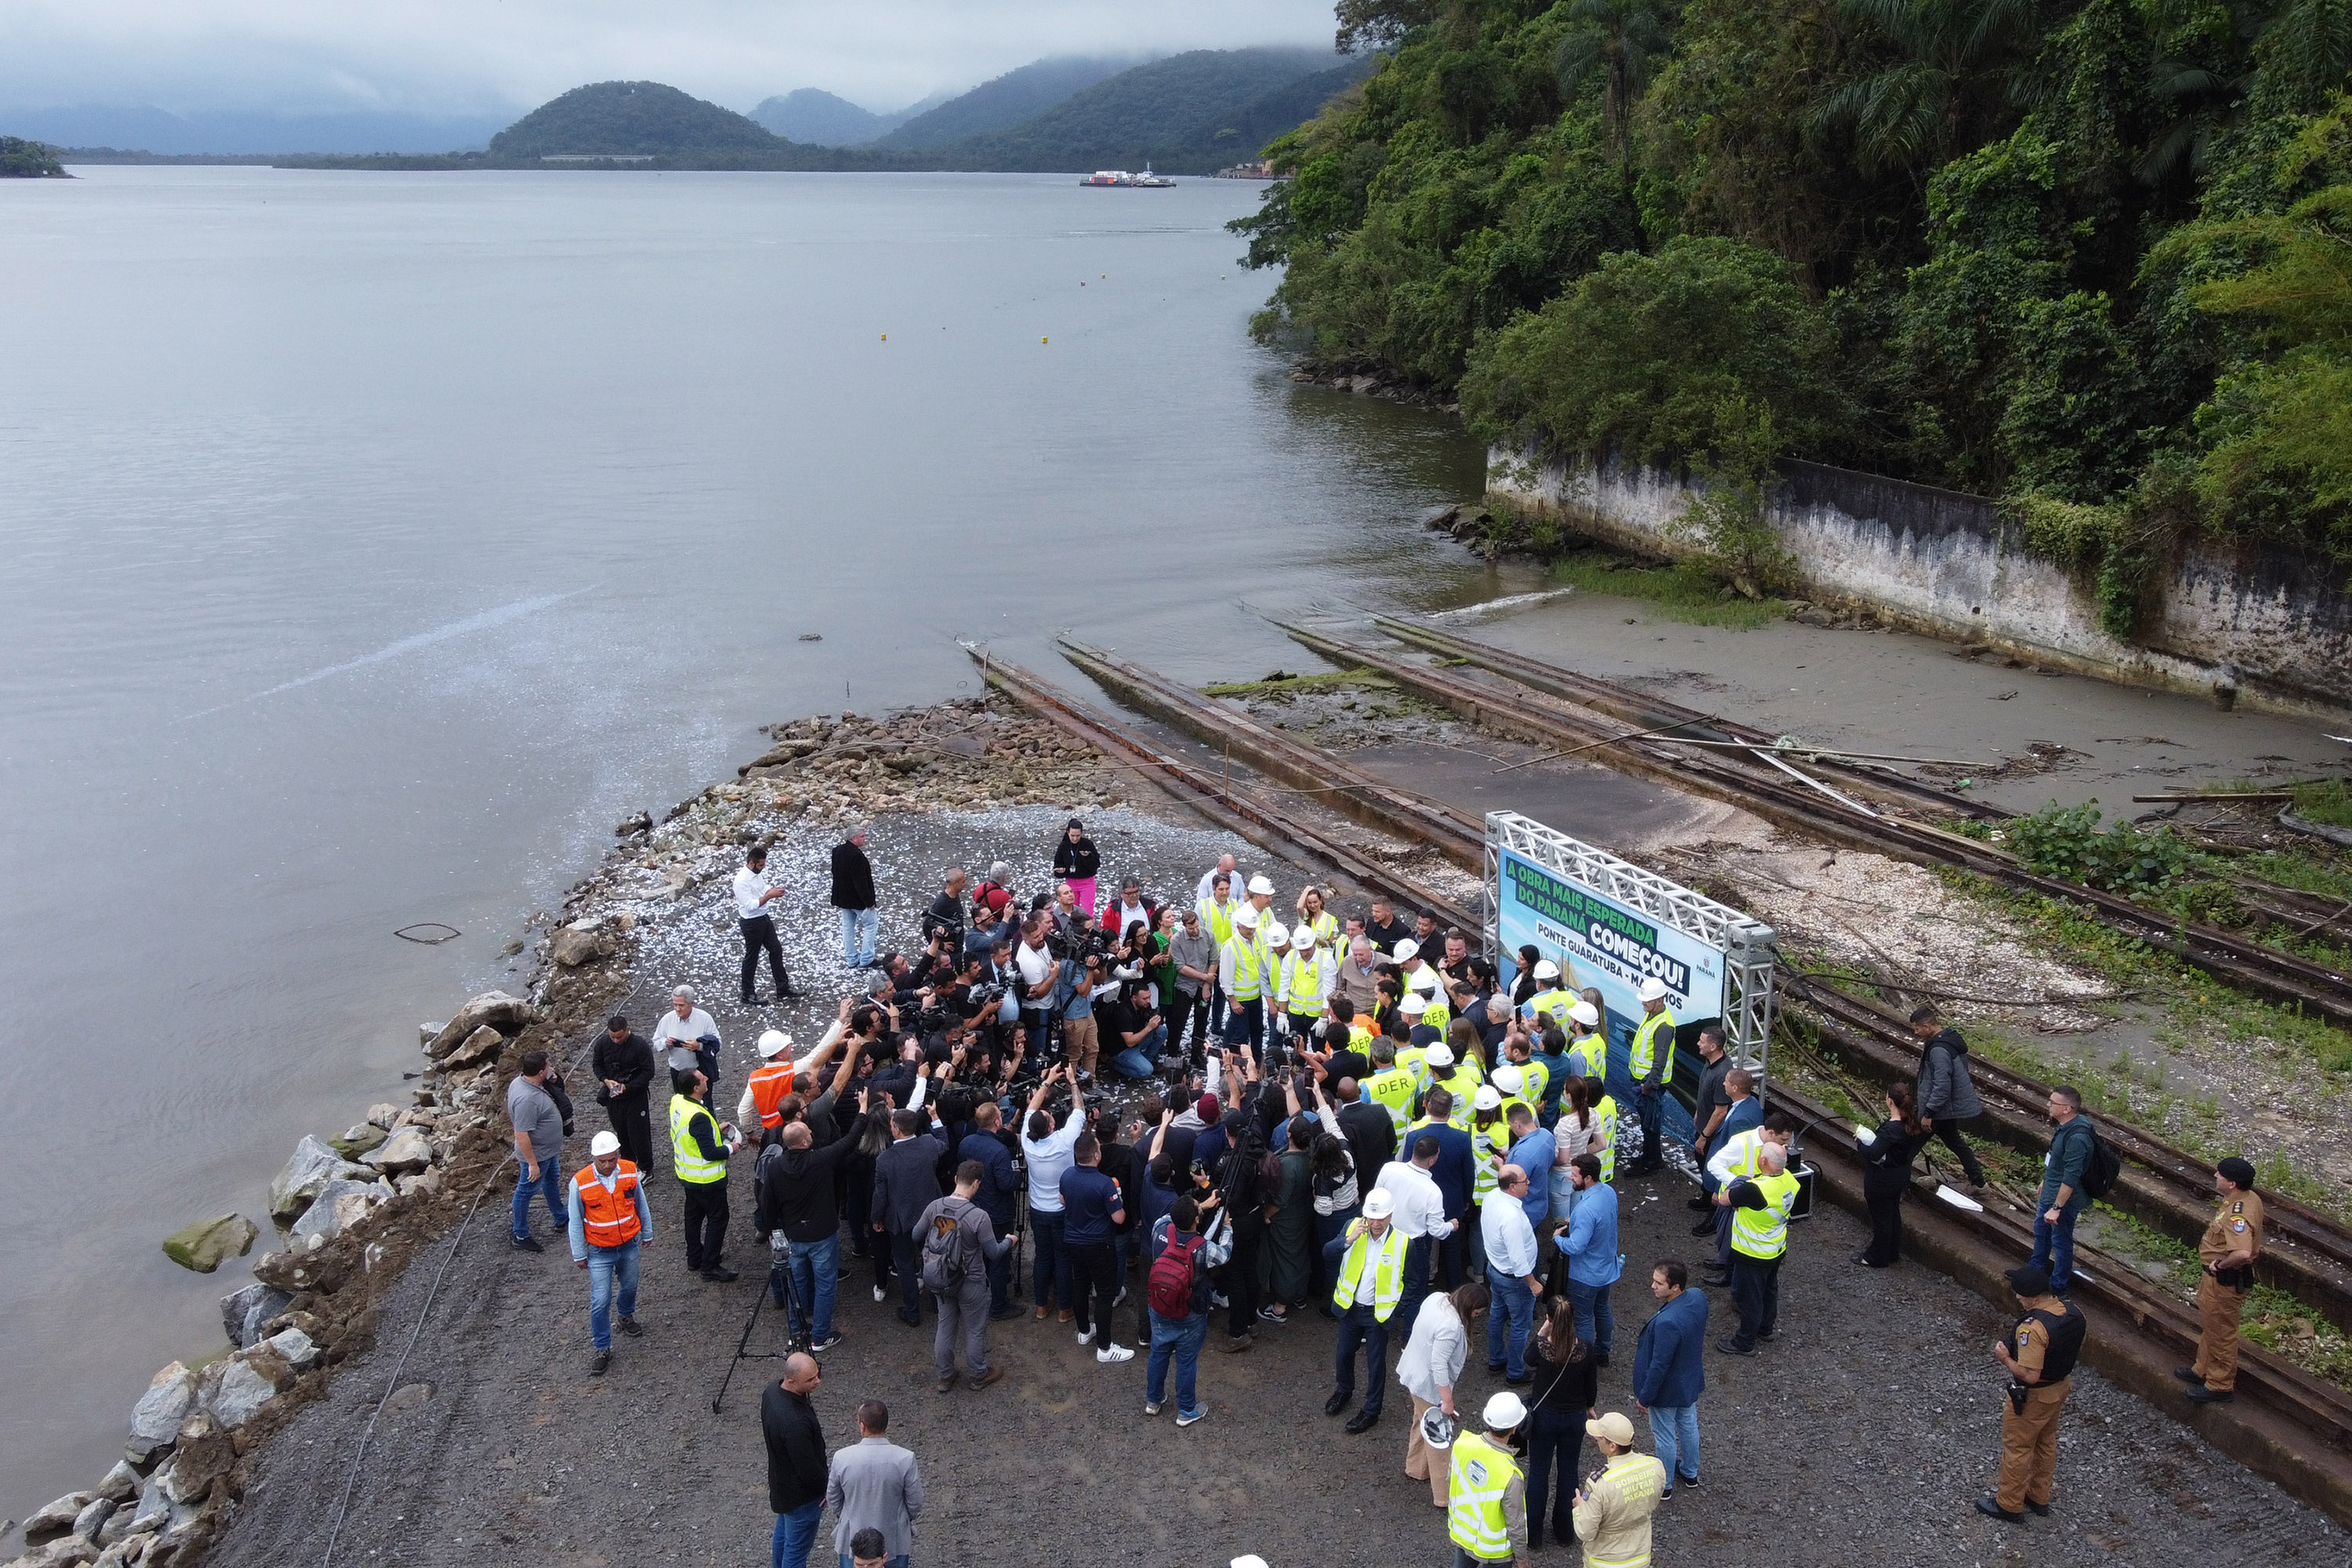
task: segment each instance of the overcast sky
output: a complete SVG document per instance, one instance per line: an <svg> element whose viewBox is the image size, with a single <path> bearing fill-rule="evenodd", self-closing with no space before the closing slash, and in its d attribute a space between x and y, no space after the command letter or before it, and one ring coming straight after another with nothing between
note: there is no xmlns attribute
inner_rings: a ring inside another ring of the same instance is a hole
<svg viewBox="0 0 2352 1568"><path fill-rule="evenodd" d="M1335 26L1328 0L0 0L0 102L28 107L79 103L145 103L171 109L394 110L458 113L538 103L581 82L615 79L656 79L740 110L772 94L815 85L884 111L943 89L961 89L1045 55L1329 42Z"/></svg>

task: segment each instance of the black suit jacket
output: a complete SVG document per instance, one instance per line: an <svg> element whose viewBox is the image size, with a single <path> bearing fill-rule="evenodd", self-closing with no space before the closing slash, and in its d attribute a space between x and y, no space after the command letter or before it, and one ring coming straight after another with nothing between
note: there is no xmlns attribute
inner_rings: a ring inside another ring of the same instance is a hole
<svg viewBox="0 0 2352 1568"><path fill-rule="evenodd" d="M1372 1180L1383 1166L1396 1158L1396 1139L1392 1122L1386 1110L1375 1101L1360 1100L1339 1108L1336 1115L1354 1159L1361 1190L1368 1193Z"/></svg>
<svg viewBox="0 0 2352 1568"><path fill-rule="evenodd" d="M938 1173L938 1163L944 1151L940 1139L926 1132L912 1138L896 1141L877 1157L871 1215L887 1226L894 1236L914 1234L927 1207L944 1194Z"/></svg>

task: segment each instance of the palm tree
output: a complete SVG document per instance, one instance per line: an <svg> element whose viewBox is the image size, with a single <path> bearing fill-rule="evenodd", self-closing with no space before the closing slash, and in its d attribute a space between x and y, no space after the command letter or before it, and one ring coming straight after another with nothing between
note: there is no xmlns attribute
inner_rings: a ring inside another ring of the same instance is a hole
<svg viewBox="0 0 2352 1568"><path fill-rule="evenodd" d="M1654 63L1670 47L1672 41L1663 0L1574 0L1568 13L1572 29L1556 51L1555 65L1563 91L1574 99L1596 79L1601 81L1601 110L1620 155L1622 172L1630 183L1630 116L1633 104L1647 82Z"/></svg>
<svg viewBox="0 0 2352 1568"><path fill-rule="evenodd" d="M1997 79L2006 79L2011 47L2034 37L2035 0L1845 0L1843 10L1850 20L1882 36L1906 58L1888 68L1846 81L1825 96L1813 117L1818 127L1851 126L1860 163L1867 172L1943 162L1958 142L1970 110Z"/></svg>

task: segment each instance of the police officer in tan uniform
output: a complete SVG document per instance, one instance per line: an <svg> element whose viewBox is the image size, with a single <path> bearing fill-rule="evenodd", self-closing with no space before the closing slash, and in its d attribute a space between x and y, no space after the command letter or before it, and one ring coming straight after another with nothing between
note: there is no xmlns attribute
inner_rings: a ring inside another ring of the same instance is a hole
<svg viewBox="0 0 2352 1568"><path fill-rule="evenodd" d="M1995 1492L1977 1500L1978 1511L2011 1523L2023 1523L2025 1510L2042 1516L2051 1514L2059 1414L2071 1390L2071 1375L2084 1341L2086 1323L2082 1312L2053 1292L2048 1272L2030 1265L2007 1273L2022 1315L2008 1338L1995 1344L1995 1353L2010 1378L2002 1415L2000 1460Z"/></svg>
<svg viewBox="0 0 2352 1568"><path fill-rule="evenodd" d="M2195 1403L2225 1403L2232 1401L2239 1352L2240 1320L2253 1280L2252 1262L2261 1253L2264 1234L2264 1205L2253 1188L2255 1171L2248 1161L2235 1156L2219 1162L2215 1184L2221 1195L2219 1209L2201 1237L2199 1249L2203 1270L2197 1294L2202 1326L2194 1365L2176 1368L2175 1375L2192 1384L2186 1396Z"/></svg>

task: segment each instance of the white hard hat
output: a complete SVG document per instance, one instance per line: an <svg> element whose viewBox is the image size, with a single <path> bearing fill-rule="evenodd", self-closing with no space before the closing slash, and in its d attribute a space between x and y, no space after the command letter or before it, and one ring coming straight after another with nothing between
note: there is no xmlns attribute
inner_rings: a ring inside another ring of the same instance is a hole
<svg viewBox="0 0 2352 1568"><path fill-rule="evenodd" d="M1473 1109L1479 1110L1493 1110L1500 1108L1502 1097L1497 1089L1492 1084L1482 1084L1474 1091Z"/></svg>
<svg viewBox="0 0 2352 1568"><path fill-rule="evenodd" d="M761 1034L758 1040L757 1050L762 1058L771 1058L792 1048L792 1041L789 1036L781 1030L770 1029Z"/></svg>
<svg viewBox="0 0 2352 1568"><path fill-rule="evenodd" d="M1233 922L1237 928L1254 931L1258 922L1258 914L1253 906L1244 905L1237 908L1233 916Z"/></svg>
<svg viewBox="0 0 2352 1568"><path fill-rule="evenodd" d="M1599 1010L1590 1003L1580 1000L1570 1008L1570 1019L1588 1028L1597 1026L1601 1021Z"/></svg>
<svg viewBox="0 0 2352 1568"><path fill-rule="evenodd" d="M1366 1218L1375 1219L1391 1217L1393 1214L1393 1200L1391 1194L1386 1191L1376 1187L1365 1198L1362 1213Z"/></svg>
<svg viewBox="0 0 2352 1568"><path fill-rule="evenodd" d="M1644 1002L1665 1000L1667 990L1664 983L1655 977L1648 977L1641 983L1638 992L1639 999Z"/></svg>
<svg viewBox="0 0 2352 1568"><path fill-rule="evenodd" d="M1301 923L1292 932L1293 946L1314 946L1318 940L1318 934L1312 924Z"/></svg>
<svg viewBox="0 0 2352 1568"><path fill-rule="evenodd" d="M1414 992L1435 993L1440 985L1436 971L1424 965L1423 969L1410 977L1410 986Z"/></svg>
<svg viewBox="0 0 2352 1568"><path fill-rule="evenodd" d="M1247 892L1253 896L1273 896L1276 889L1268 878L1261 874L1251 877L1247 885Z"/></svg>
<svg viewBox="0 0 2352 1568"><path fill-rule="evenodd" d="M1429 1447L1441 1451L1449 1449L1456 1434L1455 1424L1440 1406L1433 1405L1424 1411L1420 1426L1423 1443Z"/></svg>
<svg viewBox="0 0 2352 1568"><path fill-rule="evenodd" d="M1419 1017L1427 1011L1427 1000L1418 990L1408 990L1398 1005L1401 1012L1409 1017Z"/></svg>
<svg viewBox="0 0 2352 1568"><path fill-rule="evenodd" d="M1265 925L1263 932L1270 947L1281 947L1288 945L1291 934L1280 922L1269 921Z"/></svg>
<svg viewBox="0 0 2352 1568"><path fill-rule="evenodd" d="M1559 976L1559 971L1556 963L1549 960L1541 960L1533 967L1533 977L1538 980L1557 980Z"/></svg>
<svg viewBox="0 0 2352 1568"><path fill-rule="evenodd" d="M1445 1068L1453 1066L1455 1059L1448 1046L1441 1041L1429 1046L1425 1053L1424 1059L1427 1065L1433 1068Z"/></svg>
<svg viewBox="0 0 2352 1568"><path fill-rule="evenodd" d="M1518 1395L1507 1390L1493 1395L1484 1407L1483 1419L1488 1429L1499 1431L1514 1428L1526 1419L1526 1406Z"/></svg>
<svg viewBox="0 0 2352 1568"><path fill-rule="evenodd" d="M592 1157L599 1157L620 1152L621 1145L617 1136L610 1131L602 1131L594 1134L591 1141L590 1151Z"/></svg>
<svg viewBox="0 0 2352 1568"><path fill-rule="evenodd" d="M1394 961L1401 964L1419 956L1419 945L1412 940L1409 938L1397 942L1391 955Z"/></svg>
<svg viewBox="0 0 2352 1568"><path fill-rule="evenodd" d="M1524 1088L1525 1079L1521 1068L1515 1065L1504 1065L1496 1069L1493 1079L1494 1085L1502 1094L1516 1095Z"/></svg>

